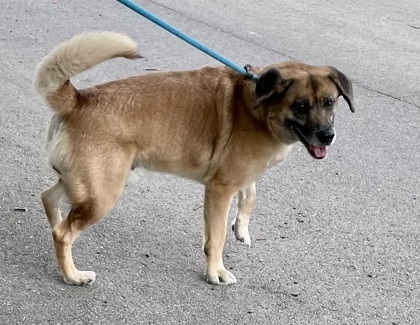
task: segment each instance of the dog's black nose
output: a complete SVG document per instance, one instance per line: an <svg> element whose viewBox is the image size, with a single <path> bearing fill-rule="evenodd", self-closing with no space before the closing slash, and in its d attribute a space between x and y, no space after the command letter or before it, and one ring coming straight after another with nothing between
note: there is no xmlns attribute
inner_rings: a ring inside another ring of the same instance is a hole
<svg viewBox="0 0 420 325"><path fill-rule="evenodd" d="M331 144L335 136L335 133L333 129L326 129L318 132L317 135L318 138L322 144L327 145Z"/></svg>

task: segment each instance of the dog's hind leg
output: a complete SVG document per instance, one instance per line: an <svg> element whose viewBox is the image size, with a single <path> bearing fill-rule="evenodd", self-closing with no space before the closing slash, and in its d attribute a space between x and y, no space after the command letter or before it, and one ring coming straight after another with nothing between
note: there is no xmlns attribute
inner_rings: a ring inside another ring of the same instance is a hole
<svg viewBox="0 0 420 325"><path fill-rule="evenodd" d="M124 156L125 159L112 160L108 159L106 166L100 166L95 161L90 164L94 171L87 169L82 172L83 178L67 177L65 183L69 198L72 203L72 207L67 217L54 227L53 232L53 236L57 259L66 283L69 284L79 285L92 284L96 278L96 274L91 271L80 271L75 267L72 255L72 246L78 235L99 220L112 209L123 191L130 168L132 162ZM101 171L99 176L97 170Z"/></svg>
<svg viewBox="0 0 420 325"><path fill-rule="evenodd" d="M60 223L62 219L61 212L59 206L60 201L65 195L64 187L63 183L60 179L55 185L42 193L41 196L42 203L50 225L52 229L59 223Z"/></svg>
<svg viewBox="0 0 420 325"><path fill-rule="evenodd" d="M72 255L72 244L81 232L92 225L104 215L107 211L100 207L101 204L99 200L93 200L78 205L72 208L68 216L59 223L53 230L53 238L58 262L64 277L64 282L68 284L80 285L91 284L95 281L96 277L95 273L91 271L80 271L75 267Z"/></svg>
<svg viewBox="0 0 420 325"><path fill-rule="evenodd" d="M256 187L254 182L248 188L243 189L238 192L238 211L237 216L232 224L232 230L234 231L235 237L246 245L251 246L251 239L249 233L249 223L252 212L255 205L256 197Z"/></svg>

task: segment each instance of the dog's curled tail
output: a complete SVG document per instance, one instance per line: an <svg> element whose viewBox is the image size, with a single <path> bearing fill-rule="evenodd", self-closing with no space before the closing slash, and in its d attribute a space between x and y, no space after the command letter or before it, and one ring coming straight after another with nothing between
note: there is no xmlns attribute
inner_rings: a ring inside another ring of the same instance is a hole
<svg viewBox="0 0 420 325"><path fill-rule="evenodd" d="M78 93L68 79L106 60L117 57L123 57L131 59L140 58L135 42L126 35L114 32L87 32L75 36L69 40L61 44L44 58L38 66L36 73L35 86L39 93L46 98L47 101L54 111L64 114L72 109L76 103Z"/></svg>

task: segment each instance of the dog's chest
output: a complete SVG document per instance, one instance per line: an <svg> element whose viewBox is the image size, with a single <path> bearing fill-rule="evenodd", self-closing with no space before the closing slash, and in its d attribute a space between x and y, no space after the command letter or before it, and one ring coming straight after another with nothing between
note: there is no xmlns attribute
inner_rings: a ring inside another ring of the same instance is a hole
<svg viewBox="0 0 420 325"><path fill-rule="evenodd" d="M269 160L267 167L267 169L275 166L282 162L289 154L291 152L293 145L284 145L272 156L271 160Z"/></svg>
<svg viewBox="0 0 420 325"><path fill-rule="evenodd" d="M273 151L267 152L253 155L252 159L242 160L236 165L234 169L230 175L236 175L237 179L240 179L242 184L249 184L258 180L264 173L267 169L275 166L282 162L290 152L293 146L291 145L284 145L284 144Z"/></svg>

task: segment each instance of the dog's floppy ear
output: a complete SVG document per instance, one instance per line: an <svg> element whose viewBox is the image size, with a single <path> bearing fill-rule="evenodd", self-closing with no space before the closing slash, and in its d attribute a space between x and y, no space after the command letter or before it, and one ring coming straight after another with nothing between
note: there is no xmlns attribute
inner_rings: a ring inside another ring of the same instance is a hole
<svg viewBox="0 0 420 325"><path fill-rule="evenodd" d="M256 95L257 103L260 103L261 101L270 97L274 94L278 94L283 92L291 85L292 81L290 80L285 80L281 78L280 72L276 69L272 68L267 71L260 76L257 82L255 91Z"/></svg>
<svg viewBox="0 0 420 325"><path fill-rule="evenodd" d="M350 109L354 114L353 97L353 93L352 84L350 80L340 71L337 69L333 67L328 67L331 69L331 73L328 77L334 82L338 89L340 93L346 101L348 104Z"/></svg>

